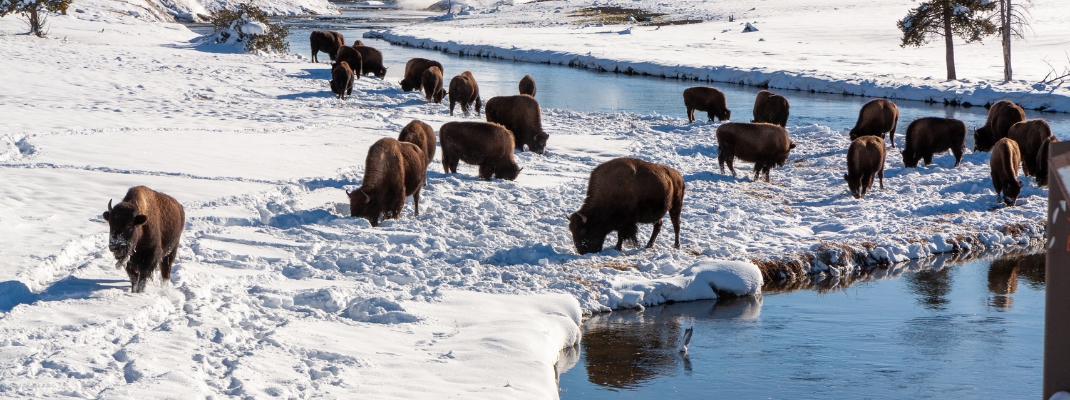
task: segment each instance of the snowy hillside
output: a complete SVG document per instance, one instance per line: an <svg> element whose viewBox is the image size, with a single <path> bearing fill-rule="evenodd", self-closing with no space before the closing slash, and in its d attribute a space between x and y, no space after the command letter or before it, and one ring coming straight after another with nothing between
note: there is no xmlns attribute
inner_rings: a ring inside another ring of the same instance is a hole
<svg viewBox="0 0 1070 400"><path fill-rule="evenodd" d="M263 10L266 14L276 16L330 14L338 14L338 8L327 0L256 0L248 1L226 0L139 0L119 1L97 0L79 0L74 3L71 11L80 14L102 14L108 18L131 17L147 21L172 22L206 22L214 12L224 9L236 9L239 4L249 2Z"/></svg>

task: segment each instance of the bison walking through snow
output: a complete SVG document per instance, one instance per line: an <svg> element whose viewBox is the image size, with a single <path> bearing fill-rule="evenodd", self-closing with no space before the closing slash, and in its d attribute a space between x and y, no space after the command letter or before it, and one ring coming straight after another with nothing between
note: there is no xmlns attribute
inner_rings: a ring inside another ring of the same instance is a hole
<svg viewBox="0 0 1070 400"><path fill-rule="evenodd" d="M776 124L785 127L789 116L789 103L785 97L775 94L766 90L762 90L756 96L753 112L754 122L763 122Z"/></svg>
<svg viewBox="0 0 1070 400"><path fill-rule="evenodd" d="M884 167L886 155L884 140L879 137L866 135L853 140L847 152L847 167L848 171L844 178L848 185L853 198L863 198L871 188L875 174L879 179L880 189L884 190L883 185Z"/></svg>
<svg viewBox="0 0 1070 400"><path fill-rule="evenodd" d="M992 183L997 197L997 201L1001 201L1008 206L1014 205L1021 190L1022 182L1017 179L1019 165L1021 161L1021 155L1017 143L1009 138L1002 138L993 146L990 161Z"/></svg>
<svg viewBox="0 0 1070 400"><path fill-rule="evenodd" d="M932 117L917 118L907 128L904 150L901 152L903 159L904 165L909 168L917 167L918 161L923 159L926 165L932 164L933 155L950 150L955 158L954 168L958 166L962 158L967 128L964 122L956 119Z"/></svg>
<svg viewBox="0 0 1070 400"><path fill-rule="evenodd" d="M795 144L790 140L785 129L777 125L765 123L726 123L718 127L716 134L719 150L718 162L722 174L726 163L734 178L736 174L733 165L735 157L747 162L754 162L755 181L759 179L759 174L764 173L765 179L769 183L769 171L774 165L780 167L785 165L791 149L795 149Z"/></svg>
<svg viewBox="0 0 1070 400"><path fill-rule="evenodd" d="M849 137L852 141L862 136L875 136L885 138L885 133L889 134L887 142L891 144L891 147L895 147L894 136L896 130L899 113L897 106L891 101L886 99L875 99L868 102L860 109L858 118L855 125L849 133Z"/></svg>
<svg viewBox="0 0 1070 400"><path fill-rule="evenodd" d="M722 92L715 88L711 87L692 87L684 90L683 96L689 122L695 122L694 114L695 110L708 112L708 121L714 121L715 117L722 122L730 119L731 112L727 109L725 96Z"/></svg>
<svg viewBox="0 0 1070 400"><path fill-rule="evenodd" d="M354 78L354 73L347 62L343 61L335 64L332 70L332 79L330 82L330 86L333 93L336 94L339 99L344 100L346 96L351 94Z"/></svg>
<svg viewBox="0 0 1070 400"><path fill-rule="evenodd" d="M318 62L317 52L323 52L328 54L330 60L334 60L339 47L345 46L344 36L340 33L331 31L314 31L309 35L310 42L312 63Z"/></svg>
<svg viewBox="0 0 1070 400"><path fill-rule="evenodd" d="M544 153L548 135L543 131L541 123L541 109L537 100L528 95L516 95L512 96L498 96L491 99L486 103L485 113L488 122L498 123L504 126L514 134L514 142L517 150L524 151L525 144L532 151L540 154Z"/></svg>
<svg viewBox="0 0 1070 400"><path fill-rule="evenodd" d="M467 116L469 115L469 107L474 101L476 116L480 115L480 110L482 106L482 101L479 94L479 87L474 77L470 71L464 71L463 73L453 77L449 85L449 101L450 115L453 116L455 105L460 102L462 112Z"/></svg>
<svg viewBox="0 0 1070 400"><path fill-rule="evenodd" d="M419 215L419 196L425 180L426 160L422 150L414 144L400 142L392 138L382 138L372 145L366 158L364 176L360 187L356 190L346 192L350 202L352 216L366 218L374 228L382 219L400 219L406 197L412 196L414 200L415 217Z"/></svg>
<svg viewBox="0 0 1070 400"><path fill-rule="evenodd" d="M1016 123L1026 120L1024 110L1016 104L1008 100L1001 100L993 104L989 109L989 113L985 125L975 131L974 136L975 146L974 151L989 151L996 142L1000 139L1008 136L1010 128Z"/></svg>
<svg viewBox="0 0 1070 400"><path fill-rule="evenodd" d="M118 261L116 267L125 267L131 283L131 292L138 293L143 292L146 284L155 269L160 269L162 283L169 283L171 268L176 258L181 234L184 228L185 218L183 207L172 197L143 186L137 186L129 189L122 201L113 207L110 200L102 218L109 223L109 249Z"/></svg>
<svg viewBox="0 0 1070 400"><path fill-rule="evenodd" d="M442 150L442 163L445 173L456 173L459 161L479 166L479 177L488 181L493 177L508 180L515 180L521 169L515 162L513 153L514 149L513 134L503 126L495 123L477 122L448 122L440 127L440 138Z"/></svg>

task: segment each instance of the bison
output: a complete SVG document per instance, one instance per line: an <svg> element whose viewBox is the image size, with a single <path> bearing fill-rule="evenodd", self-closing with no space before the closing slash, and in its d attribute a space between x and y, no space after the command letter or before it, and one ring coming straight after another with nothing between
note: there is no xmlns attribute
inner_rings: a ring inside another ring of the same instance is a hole
<svg viewBox="0 0 1070 400"><path fill-rule="evenodd" d="M775 165L779 167L784 166L790 153L796 146L789 138L786 130L778 125L766 123L727 123L717 127L716 134L719 150L718 160L722 175L726 163L734 178L736 174L733 165L735 157L747 162L754 162L755 180L759 179L759 174L764 173L765 181L769 182L769 171Z"/></svg>
<svg viewBox="0 0 1070 400"><path fill-rule="evenodd" d="M721 121L729 120L731 112L727 109L725 96L722 92L715 88L711 87L692 87L684 90L683 95L689 122L695 122L694 114L695 110L708 112L708 121L714 121L715 117Z"/></svg>
<svg viewBox="0 0 1070 400"><path fill-rule="evenodd" d="M456 173L459 161L479 166L479 177L488 181L493 177L508 180L515 180L521 170L514 160L513 134L503 126L495 123L477 122L449 122L442 125L440 129L440 136L442 151L442 163L445 173Z"/></svg>
<svg viewBox="0 0 1070 400"><path fill-rule="evenodd" d="M514 141L517 150L524 151L525 144L533 152L545 154L545 147L549 136L543 131L541 123L541 111L538 101L528 95L514 95L512 96L498 96L491 99L486 103L485 114L488 122L499 123L511 131L515 136Z"/></svg>
<svg viewBox="0 0 1070 400"><path fill-rule="evenodd" d="M431 163L436 151L436 136L431 126L419 120L413 120L402 129L398 139L401 142L406 142L414 144L422 150L426 159L425 168Z"/></svg>
<svg viewBox="0 0 1070 400"><path fill-rule="evenodd" d="M661 229L663 216L668 212L673 226L675 235L674 248L679 248L680 222L685 186L684 180L678 171L670 167L633 158L617 158L597 166L591 173L585 199L580 209L568 217L570 230L578 254L595 253L602 251L605 238L610 232L617 231L616 249L620 251L624 242L637 245L637 223L653 223L653 230L646 247L652 247Z"/></svg>
<svg viewBox="0 0 1070 400"><path fill-rule="evenodd" d="M387 68L383 64L383 55L379 50L369 46L362 46L351 46L360 53L361 57L362 65L360 70L362 74L366 74L370 73L383 80L387 72Z"/></svg>
<svg viewBox="0 0 1070 400"><path fill-rule="evenodd" d="M361 55L355 48L348 46L340 46L334 58L335 63L344 62L348 63L349 66L353 72L354 79L360 79L362 63L363 63Z"/></svg>
<svg viewBox="0 0 1070 400"><path fill-rule="evenodd" d="M354 44L352 45L353 47L364 46L364 44L361 40L357 39L359 40L355 40Z"/></svg>
<svg viewBox="0 0 1070 400"><path fill-rule="evenodd" d="M891 147L895 147L894 136L896 130L899 113L896 105L891 101L883 98L872 100L866 103L861 109L855 126L850 130L849 137L852 141L862 136L877 136L885 139L886 132L888 135L888 141L891 145Z"/></svg>
<svg viewBox="0 0 1070 400"><path fill-rule="evenodd" d="M1037 155L1037 166L1035 178L1038 186L1040 187L1047 186L1048 182L1048 175L1049 167L1048 163L1049 155L1049 150L1051 143L1060 141L1054 136L1052 136L1042 142Z"/></svg>
<svg viewBox="0 0 1070 400"><path fill-rule="evenodd" d="M326 31L312 31L309 38L310 42L312 63L318 62L317 53L321 51L328 54L330 60L334 60L339 47L345 46L344 36L340 32Z"/></svg>
<svg viewBox="0 0 1070 400"><path fill-rule="evenodd" d="M989 113L985 124L974 132L974 136L975 146L974 151L989 151L998 140L1007 136L1011 127L1016 123L1026 120L1024 110L1016 104L1008 100L1001 100L993 104L989 109Z"/></svg>
<svg viewBox="0 0 1070 400"><path fill-rule="evenodd" d="M137 186L129 189L122 201L113 207L110 200L102 218L109 223L109 237L108 248L117 260L116 267L125 267L131 283L131 292L138 293L143 291L154 270L159 269L163 283L169 282L172 266L176 258L181 235L184 228L185 218L183 206L172 197L143 186Z"/></svg>
<svg viewBox="0 0 1070 400"><path fill-rule="evenodd" d="M336 94L339 99L344 100L346 96L351 94L354 78L354 72L346 61L335 63L335 64L332 70L332 79L330 82L332 92Z"/></svg>
<svg viewBox="0 0 1070 400"><path fill-rule="evenodd" d="M1014 205L1021 190L1022 182L1016 179L1021 158L1019 147L1015 141L1008 138L1001 138L991 149L991 155L990 162L992 183L997 197L997 201L1001 201L1008 206Z"/></svg>
<svg viewBox="0 0 1070 400"><path fill-rule="evenodd" d="M406 64L403 78L400 82L403 91L408 91L421 90L422 86L424 73L432 67L439 67L440 73L444 71L444 67L437 61L421 58L411 58Z"/></svg>
<svg viewBox="0 0 1070 400"><path fill-rule="evenodd" d="M872 186L874 175L879 177L880 190L883 190L883 181L886 152L883 138L867 135L853 140L849 147L847 154L847 173L844 178L854 199L863 198Z"/></svg>
<svg viewBox="0 0 1070 400"><path fill-rule="evenodd" d="M1045 120L1040 119L1019 122L1011 126L1007 136L1018 144L1021 153L1022 169L1023 175L1028 176L1035 176L1038 168L1037 161L1037 155L1043 142L1053 136L1051 128Z"/></svg>
<svg viewBox="0 0 1070 400"><path fill-rule="evenodd" d="M476 116L480 115L480 110L482 106L482 101L479 95L479 87L474 77L470 71L465 71L461 74L453 77L449 85L449 99L450 115L452 116L454 112L455 104L460 102L461 108L466 117L469 115L469 107L474 101Z"/></svg>
<svg viewBox="0 0 1070 400"><path fill-rule="evenodd" d="M442 71L438 66L433 66L423 72L423 75L421 80L427 102L440 103L446 92L443 86L443 80Z"/></svg>
<svg viewBox="0 0 1070 400"><path fill-rule="evenodd" d="M529 95L534 97L536 92L536 85L534 79L530 75L526 75L519 81L519 93Z"/></svg>
<svg viewBox="0 0 1070 400"><path fill-rule="evenodd" d="M766 90L761 90L756 97L753 112L754 122L763 122L776 124L785 127L789 116L789 103L785 97L775 94Z"/></svg>
<svg viewBox="0 0 1070 400"><path fill-rule="evenodd" d="M964 143L967 130L965 123L957 119L933 117L924 117L915 120L909 124L907 129L904 149L901 153L903 158L904 165L909 168L917 167L919 160L924 159L925 165L931 164L933 155L950 150L956 159L953 167L957 167L961 160L965 148Z"/></svg>
<svg viewBox="0 0 1070 400"><path fill-rule="evenodd" d="M426 160L422 150L412 143L400 142L392 138L382 138L373 144L369 150L366 159L364 176L360 187L356 190L346 192L350 202L352 217L364 217L375 228L382 219L399 219L407 196L412 196L414 201L414 215L419 216L419 196L425 180Z"/></svg>

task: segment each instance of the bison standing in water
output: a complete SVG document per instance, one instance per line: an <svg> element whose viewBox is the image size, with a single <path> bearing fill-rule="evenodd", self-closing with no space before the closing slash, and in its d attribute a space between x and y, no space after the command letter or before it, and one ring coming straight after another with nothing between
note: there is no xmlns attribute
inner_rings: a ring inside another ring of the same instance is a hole
<svg viewBox="0 0 1070 400"><path fill-rule="evenodd" d="M756 97L753 112L754 122L763 122L776 124L785 127L789 116L789 104L786 98L768 91L769 90L761 90Z"/></svg>
<svg viewBox="0 0 1070 400"><path fill-rule="evenodd" d="M719 150L718 160L722 174L726 163L734 178L736 176L733 164L735 158L748 162L754 162L755 181L759 179L760 174L764 173L765 181L769 182L769 171L774 165L780 167L785 165L791 150L797 146L790 140L785 129L777 125L765 123L727 123L718 127L716 134Z"/></svg>
<svg viewBox="0 0 1070 400"><path fill-rule="evenodd" d="M861 108L856 124L849 133L849 137L852 141L862 136L875 136L885 138L885 134L888 133L888 141L891 145L891 147L895 147L894 138L899 114L897 106L891 101L886 99L875 99L868 102Z"/></svg>
<svg viewBox="0 0 1070 400"><path fill-rule="evenodd" d="M417 120L413 120L401 130L398 140L401 142L406 142L414 144L422 150L426 159L425 168L430 164L436 152L436 138L432 127L424 122Z"/></svg>
<svg viewBox="0 0 1070 400"><path fill-rule="evenodd" d="M731 112L727 109L725 96L722 92L715 88L711 87L692 87L684 90L683 95L689 122L695 122L694 114L695 110L708 112L708 121L714 121L715 117L722 122L730 119Z"/></svg>
<svg viewBox="0 0 1070 400"><path fill-rule="evenodd" d="M412 196L414 200L415 217L419 215L419 196L425 180L426 160L422 150L414 144L400 142L392 138L382 138L372 145L366 158L364 176L360 187L356 190L346 192L350 202L352 216L366 218L372 227L376 227L382 219L400 219L406 197Z"/></svg>
<svg viewBox="0 0 1070 400"><path fill-rule="evenodd" d="M508 180L515 180L521 170L514 160L514 152L513 134L501 124L482 122L448 122L440 127L440 138L442 150L442 163L445 173L456 173L459 161L479 166L479 177L488 181L493 177Z"/></svg>
<svg viewBox="0 0 1070 400"><path fill-rule="evenodd" d="M1038 186L1042 187L1048 185L1048 175L1049 169L1048 164L1049 154L1049 150L1051 143L1060 141L1055 136L1051 136L1046 140L1042 142L1037 155L1037 166L1035 178Z"/></svg>
<svg viewBox="0 0 1070 400"><path fill-rule="evenodd" d="M452 116L454 112L455 104L460 103L462 112L467 116L469 115L469 107L474 101L476 116L480 115L480 110L482 106L482 101L479 94L479 87L474 77L470 71L464 71L463 73L453 77L449 85L449 101L450 115Z"/></svg>
<svg viewBox="0 0 1070 400"><path fill-rule="evenodd" d="M993 146L990 161L992 183L997 197L997 201L1001 201L1008 206L1014 205L1021 190L1022 182L1017 179L1019 165L1021 161L1021 155L1017 143L1009 138L1002 138Z"/></svg>
<svg viewBox="0 0 1070 400"><path fill-rule="evenodd" d="M961 161L964 150L964 143L967 130L965 123L960 120L948 118L926 117L915 119L907 128L904 150L901 152L903 159L904 165L909 168L917 167L919 160L923 159L926 165L932 164L933 155L950 150L955 158L954 168L958 166Z"/></svg>
<svg viewBox="0 0 1070 400"><path fill-rule="evenodd" d="M680 221L685 187L684 181L679 172L670 167L633 158L617 158L597 166L591 174L585 199L580 209L568 217L570 230L578 254L595 253L602 251L605 238L610 232L617 231L616 249L620 251L624 242L637 244L637 223L653 223L653 230L646 247L652 247L661 229L663 216L668 212L673 226L675 235L674 248L679 248Z"/></svg>
<svg viewBox="0 0 1070 400"><path fill-rule="evenodd" d="M438 66L433 66L423 72L423 75L421 81L427 102L440 103L446 92L443 86L443 78L442 71Z"/></svg>
<svg viewBox="0 0 1070 400"><path fill-rule="evenodd" d="M512 96L498 96L491 99L486 103L485 112L487 121L502 124L514 134L514 142L516 150L523 151L525 145L533 152L544 154L548 136L542 129L541 120L541 109L537 100L528 95L516 95Z"/></svg>
<svg viewBox="0 0 1070 400"><path fill-rule="evenodd" d="M169 282L171 269L176 258L181 234L184 228L185 219L183 206L172 197L143 186L137 186L129 189L122 201L113 207L110 200L102 218L109 223L109 249L117 260L116 268L124 266L131 283L131 292L138 293L143 292L146 284L155 269L159 268L163 284Z"/></svg>
<svg viewBox="0 0 1070 400"><path fill-rule="evenodd" d="M974 134L975 145L974 151L989 151L996 142L1000 139L1008 136L1009 131L1012 126L1017 123L1026 120L1024 110L1016 104L1008 100L1001 100L993 104L989 109L989 113L985 125L977 129Z"/></svg>
<svg viewBox="0 0 1070 400"><path fill-rule="evenodd" d="M525 94L534 97L537 89L534 79L529 75L525 75L520 81L518 86L520 94Z"/></svg>
<svg viewBox="0 0 1070 400"><path fill-rule="evenodd" d="M330 60L334 60L339 47L345 46L344 36L340 33L331 31L313 31L310 35L310 42L312 63L318 62L317 53L322 51L328 54Z"/></svg>
<svg viewBox="0 0 1070 400"><path fill-rule="evenodd" d="M863 198L872 186L874 176L879 177L880 189L884 190L883 185L884 166L886 155L884 140L879 137L866 135L853 140L847 152L847 165L848 173L843 176L854 198Z"/></svg>
<svg viewBox="0 0 1070 400"><path fill-rule="evenodd" d="M444 67L437 61L421 58L413 58L407 61L403 78L400 82L403 91L422 90L423 77L425 72L432 67L439 67L440 73L444 72Z"/></svg>
<svg viewBox="0 0 1070 400"><path fill-rule="evenodd" d="M332 70L332 79L330 82L330 86L333 93L336 94L339 99L344 100L346 96L351 94L354 77L354 73L347 62L343 61L335 64Z"/></svg>
<svg viewBox="0 0 1070 400"><path fill-rule="evenodd" d="M1023 175L1028 176L1035 176L1038 168L1038 154L1043 143L1049 138L1053 136L1051 128L1045 120L1041 119L1018 122L1011 127L1008 133L1008 137L1017 143L1021 152L1022 168Z"/></svg>

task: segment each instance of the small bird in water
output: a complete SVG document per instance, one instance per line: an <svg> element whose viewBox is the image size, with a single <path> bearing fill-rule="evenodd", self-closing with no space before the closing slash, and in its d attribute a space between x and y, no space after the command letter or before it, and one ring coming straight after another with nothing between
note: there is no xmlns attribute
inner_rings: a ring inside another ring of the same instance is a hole
<svg viewBox="0 0 1070 400"><path fill-rule="evenodd" d="M682 353L686 355L688 352L688 348L693 332L693 325L686 329L683 335L681 343L678 350Z"/></svg>

